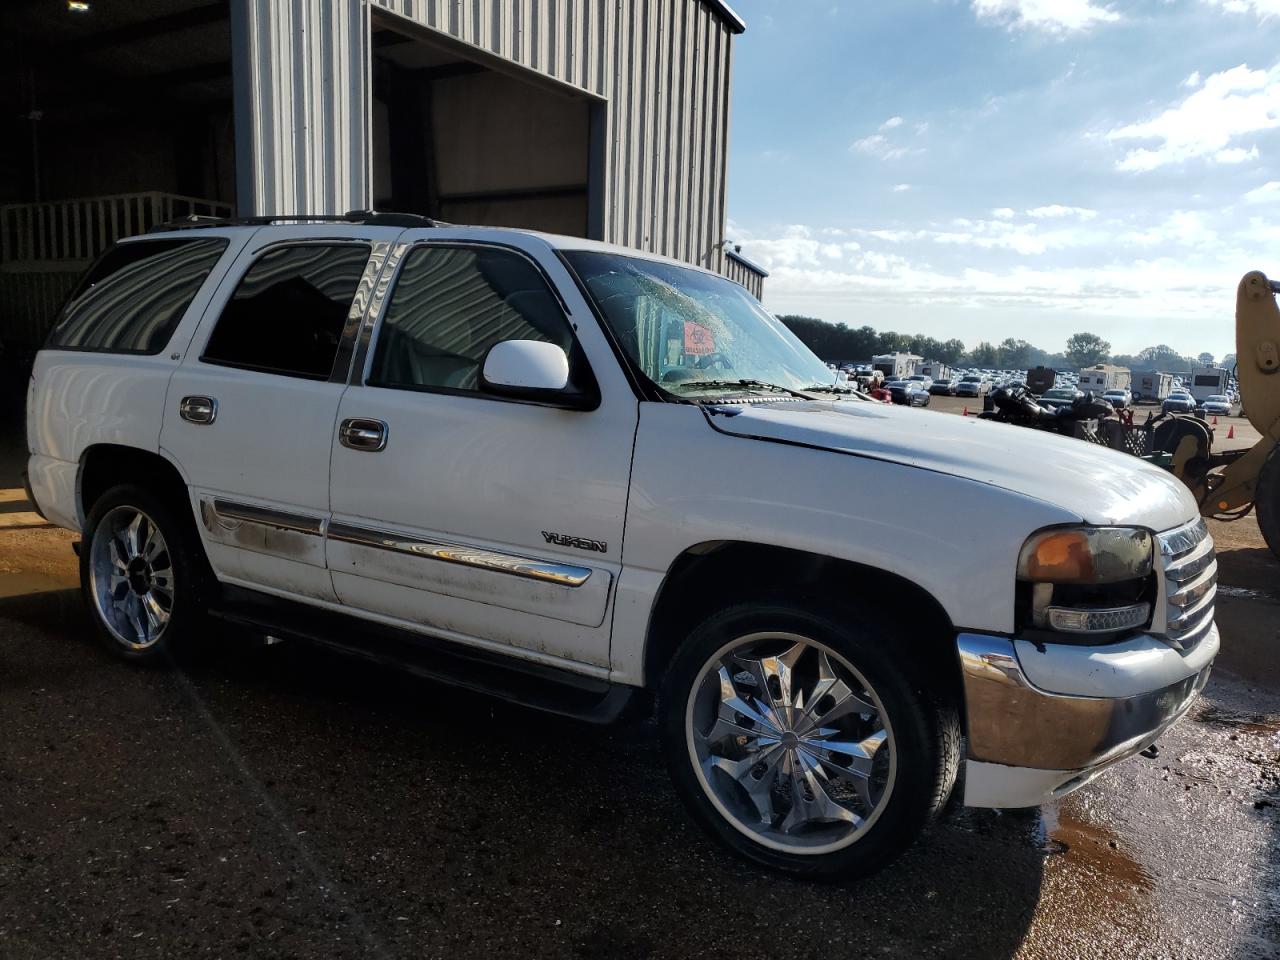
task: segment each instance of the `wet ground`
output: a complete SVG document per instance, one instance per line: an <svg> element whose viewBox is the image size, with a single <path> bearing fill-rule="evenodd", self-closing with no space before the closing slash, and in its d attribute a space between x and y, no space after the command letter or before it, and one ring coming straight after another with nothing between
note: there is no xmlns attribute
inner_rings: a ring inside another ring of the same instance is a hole
<svg viewBox="0 0 1280 960"><path fill-rule="evenodd" d="M1162 740L1156 760L1133 758L1058 805L1031 812L955 811L894 865L870 880L833 887L794 883L754 870L714 848L689 822L667 785L651 724L595 728L464 695L298 646L228 650L185 672L141 670L119 663L92 643L76 589L71 535L44 525L16 491L15 457L0 455L0 956L5 958L224 957L771 957L1280 958L1280 567L1265 550L1252 520L1213 529L1222 551L1224 654L1200 706Z"/></svg>

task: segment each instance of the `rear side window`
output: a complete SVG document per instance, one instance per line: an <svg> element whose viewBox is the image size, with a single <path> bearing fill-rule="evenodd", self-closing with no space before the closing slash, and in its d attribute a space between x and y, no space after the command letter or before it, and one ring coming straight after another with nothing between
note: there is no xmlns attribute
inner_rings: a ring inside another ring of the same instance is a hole
<svg viewBox="0 0 1280 960"><path fill-rule="evenodd" d="M558 344L570 357L571 381L582 390L589 377L562 307L535 266L520 255L499 248L419 246L407 256L388 305L378 338L368 384L413 389L474 392L479 390L479 376L487 351L497 343L509 340L536 340Z"/></svg>
<svg viewBox="0 0 1280 960"><path fill-rule="evenodd" d="M328 379L331 374L343 328L371 250L366 243L339 244L306 244L277 248L263 255L248 269L222 313L202 356L203 362L313 379Z"/></svg>
<svg viewBox="0 0 1280 960"><path fill-rule="evenodd" d="M226 238L184 238L134 241L117 245L98 260L78 285L48 341L48 347L57 349L136 354L157 354L163 350L173 332L228 244Z"/></svg>

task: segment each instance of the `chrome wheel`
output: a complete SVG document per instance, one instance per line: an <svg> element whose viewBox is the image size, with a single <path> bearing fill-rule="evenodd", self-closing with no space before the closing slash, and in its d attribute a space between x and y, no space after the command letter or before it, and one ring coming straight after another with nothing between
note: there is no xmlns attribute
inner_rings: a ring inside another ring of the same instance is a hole
<svg viewBox="0 0 1280 960"><path fill-rule="evenodd" d="M92 593L99 617L116 640L134 650L147 649L159 640L171 617L174 600L174 574L169 550L161 531L148 515L131 506L117 506L104 515L94 530L89 559Z"/></svg>
<svg viewBox="0 0 1280 960"><path fill-rule="evenodd" d="M764 633L741 637L727 644L708 660L693 683L686 710L685 731L689 755L700 784L713 805L735 828L753 840L777 851L814 855L832 852L853 843L870 828L888 803L897 772L897 756L892 727L876 692L848 661L826 645L794 634Z"/></svg>

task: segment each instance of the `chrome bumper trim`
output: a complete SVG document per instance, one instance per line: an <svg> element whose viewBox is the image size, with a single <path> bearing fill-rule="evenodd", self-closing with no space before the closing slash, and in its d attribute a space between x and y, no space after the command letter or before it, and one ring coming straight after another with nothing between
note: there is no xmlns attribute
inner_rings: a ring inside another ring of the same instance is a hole
<svg viewBox="0 0 1280 960"><path fill-rule="evenodd" d="M1121 759L1143 748L1188 711L1209 678L1210 665L1172 685L1129 697L1101 698L1050 693L1033 685L1022 669L1012 641L1004 637L965 633L956 637L966 702L968 753L972 760L1016 767L1083 772Z"/></svg>
<svg viewBox="0 0 1280 960"><path fill-rule="evenodd" d="M370 548L389 551L470 566L544 582L549 582L571 587L579 587L589 579L592 573L591 569L557 562L498 553L471 546L370 529L339 522L330 522L327 533L329 539Z"/></svg>

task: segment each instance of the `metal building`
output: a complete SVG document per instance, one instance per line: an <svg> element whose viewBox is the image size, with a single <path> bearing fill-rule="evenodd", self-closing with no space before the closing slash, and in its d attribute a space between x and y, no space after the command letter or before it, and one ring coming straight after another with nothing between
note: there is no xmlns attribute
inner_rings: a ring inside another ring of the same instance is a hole
<svg viewBox="0 0 1280 960"><path fill-rule="evenodd" d="M422 213L448 221L528 227L601 239L657 252L722 271L759 295L765 272L725 247L724 231L733 39L745 26L723 0L84 0L4 0L0 16L0 341L37 343L74 276L111 241L180 215L336 213L373 208Z"/></svg>

